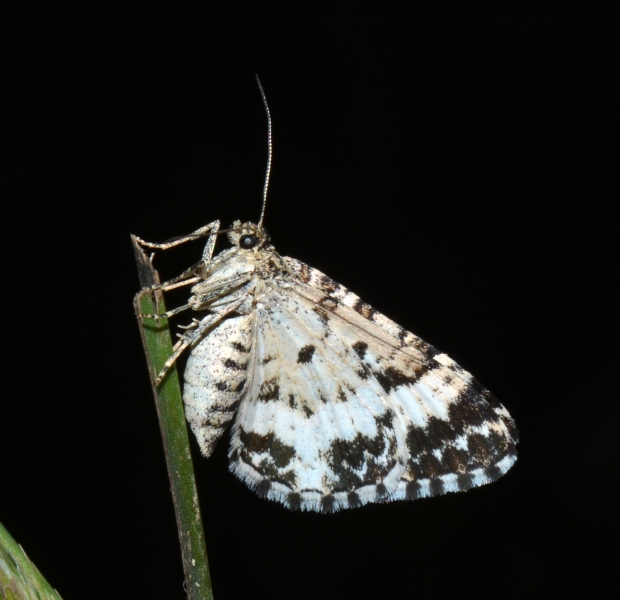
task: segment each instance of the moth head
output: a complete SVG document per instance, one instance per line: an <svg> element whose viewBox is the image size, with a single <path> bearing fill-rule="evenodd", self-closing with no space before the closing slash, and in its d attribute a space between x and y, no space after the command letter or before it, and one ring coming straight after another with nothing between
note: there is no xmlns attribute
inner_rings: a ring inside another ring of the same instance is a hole
<svg viewBox="0 0 620 600"><path fill-rule="evenodd" d="M269 240L269 236L264 228L251 222L242 223L236 220L228 232L229 241L236 247L243 250L251 250L263 247Z"/></svg>

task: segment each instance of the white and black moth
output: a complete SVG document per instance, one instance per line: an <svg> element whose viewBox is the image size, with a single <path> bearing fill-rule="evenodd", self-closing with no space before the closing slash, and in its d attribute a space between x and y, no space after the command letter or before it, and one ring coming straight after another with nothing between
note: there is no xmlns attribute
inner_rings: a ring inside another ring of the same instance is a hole
<svg viewBox="0 0 620 600"><path fill-rule="evenodd" d="M507 472L516 460L517 429L509 413L483 386L445 354L388 319L343 286L299 260L277 254L260 222L235 222L228 232L231 247L212 257L220 223L216 221L170 244L139 243L152 248L167 248L198 237L209 236L201 263L160 287L164 290L193 283L189 304L169 312L168 316L188 308L200 313L180 339L158 382L183 350L190 347L183 392L187 419L206 458L231 422L230 470L260 495L294 509L329 512L376 502L418 498L465 490L494 481Z"/></svg>

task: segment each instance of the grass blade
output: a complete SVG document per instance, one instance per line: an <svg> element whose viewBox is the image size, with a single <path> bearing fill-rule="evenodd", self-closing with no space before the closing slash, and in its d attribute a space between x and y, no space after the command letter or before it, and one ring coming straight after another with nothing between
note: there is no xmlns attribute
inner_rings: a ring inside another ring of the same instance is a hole
<svg viewBox="0 0 620 600"><path fill-rule="evenodd" d="M62 600L57 591L53 589L30 560L22 548L11 536L0 522L0 599L5 600Z"/></svg>
<svg viewBox="0 0 620 600"><path fill-rule="evenodd" d="M189 600L213 600L206 548L187 429L178 374L175 365L157 388L153 384L153 391L163 439L181 546L187 593ZM144 289L160 282L157 273L133 235L132 238L142 290L136 296L134 304L152 382L172 353L172 342L167 320L158 321L139 318L139 314L161 314L166 311L162 293Z"/></svg>

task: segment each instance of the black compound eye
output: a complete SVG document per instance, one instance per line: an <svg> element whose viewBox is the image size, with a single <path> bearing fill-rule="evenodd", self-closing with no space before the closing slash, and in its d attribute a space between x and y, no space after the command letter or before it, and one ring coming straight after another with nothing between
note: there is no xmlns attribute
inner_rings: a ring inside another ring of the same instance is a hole
<svg viewBox="0 0 620 600"><path fill-rule="evenodd" d="M250 249L256 246L258 242L258 238L253 235L244 235L240 237L239 244L240 248L246 249Z"/></svg>

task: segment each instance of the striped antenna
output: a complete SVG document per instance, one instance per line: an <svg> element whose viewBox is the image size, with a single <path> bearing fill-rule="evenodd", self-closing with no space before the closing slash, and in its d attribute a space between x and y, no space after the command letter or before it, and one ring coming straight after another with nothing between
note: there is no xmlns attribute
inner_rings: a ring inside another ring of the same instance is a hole
<svg viewBox="0 0 620 600"><path fill-rule="evenodd" d="M268 125L268 157L263 193L263 200L261 213L259 222L258 224L259 228L262 227L265 211L271 169L272 159L272 124L270 111L264 91L258 75L255 76L258 84L263 101L267 117Z"/></svg>

